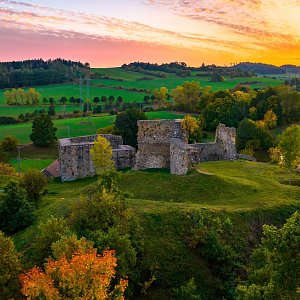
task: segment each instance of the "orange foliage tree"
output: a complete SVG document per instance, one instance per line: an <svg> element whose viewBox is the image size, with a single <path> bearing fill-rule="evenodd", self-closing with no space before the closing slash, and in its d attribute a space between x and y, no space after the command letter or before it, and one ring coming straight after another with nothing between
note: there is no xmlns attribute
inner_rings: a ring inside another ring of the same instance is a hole
<svg viewBox="0 0 300 300"><path fill-rule="evenodd" d="M97 254L95 248L94 250L84 253L80 253L76 254L68 261L65 256L58 260L49 260L45 266L45 272L36 267L32 269L27 273L20 276L22 287L22 293L28 300L39 299L53 300L68 299L91 299L100 300L111 299L124 300L124 292L127 287L128 281L122 278L117 285L112 286L112 281L116 275L117 260L115 256L115 251L111 250L106 250L101 255Z"/></svg>

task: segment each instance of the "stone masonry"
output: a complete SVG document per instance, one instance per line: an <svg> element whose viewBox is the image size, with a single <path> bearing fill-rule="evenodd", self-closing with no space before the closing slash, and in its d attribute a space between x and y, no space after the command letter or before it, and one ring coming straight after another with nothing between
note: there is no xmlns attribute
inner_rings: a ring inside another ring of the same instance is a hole
<svg viewBox="0 0 300 300"><path fill-rule="evenodd" d="M127 145L123 145L122 137L109 134L101 134L110 141L113 149L113 158L116 168L131 168L138 170L157 168L165 168L169 169L171 174L183 175L187 173L190 168L193 164L209 161L222 160L233 160L237 159L237 153L235 145L236 133L236 128L229 128L222 124L217 127L215 141L211 143L206 143L188 144L188 137L187 133L181 126L182 120L140 120L138 123L138 150L136 154L133 147ZM90 149L98 135L80 137L61 139L59 141L59 161L61 181L70 181L95 175L95 169L92 161L90 158Z"/></svg>
<svg viewBox="0 0 300 300"><path fill-rule="evenodd" d="M134 168L137 170L153 168L168 168L172 174L183 175L187 173L192 164L208 161L223 160L233 160L237 159L237 153L235 145L236 133L236 128L229 128L222 124L217 127L215 142L209 143L187 144L187 134L183 129L181 125L182 120L153 120L151 121L138 121L138 151L136 155L136 162Z"/></svg>
<svg viewBox="0 0 300 300"><path fill-rule="evenodd" d="M90 149L98 135L92 135L82 137L59 139L59 156L61 180L64 182L95 175L95 169L92 161L90 158ZM108 134L102 134L103 137L110 141L113 149L113 158L116 168L120 169L123 168L130 168L133 166L135 157L135 149L128 145L123 145L123 141L121 136L119 136Z"/></svg>

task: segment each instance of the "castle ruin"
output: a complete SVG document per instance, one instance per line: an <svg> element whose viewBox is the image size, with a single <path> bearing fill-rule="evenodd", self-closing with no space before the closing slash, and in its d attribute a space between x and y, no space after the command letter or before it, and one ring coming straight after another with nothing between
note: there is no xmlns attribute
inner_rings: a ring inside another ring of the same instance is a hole
<svg viewBox="0 0 300 300"><path fill-rule="evenodd" d="M236 133L236 129L227 127L220 123L216 131L215 142L207 143L188 144L188 137L187 133L181 126L182 120L142 120L138 122L138 149L134 169L139 170L153 168L169 168L171 174L183 175L187 173L191 165L198 163L207 161L226 160L233 160L237 159L237 153L235 145Z"/></svg>
<svg viewBox="0 0 300 300"><path fill-rule="evenodd" d="M134 148L128 145L123 145L123 141L121 136L106 134L101 135L109 140L113 149L113 159L117 169L128 168L132 168L135 170L141 170L155 168L165 168L169 169L171 174L183 175L186 174L192 165L200 162L222 160L233 160L237 159L237 153L235 145L236 133L236 128L229 128L220 123L216 131L215 142L205 143L188 144L188 135L181 125L182 120L140 120L138 123L138 149L137 154ZM95 169L92 161L90 157L90 149L98 135L59 139L59 161L61 181L70 181L95 175Z"/></svg>
<svg viewBox="0 0 300 300"><path fill-rule="evenodd" d="M95 175L96 174L94 165L90 157L90 149L94 143L98 135L87 136L61 139L59 141L59 154L60 174L62 182L66 181L70 181ZM123 140L121 136L119 136L108 134L100 134L109 141L113 149L113 159L117 169L130 168L133 166L135 155L135 149L128 145L123 145Z"/></svg>

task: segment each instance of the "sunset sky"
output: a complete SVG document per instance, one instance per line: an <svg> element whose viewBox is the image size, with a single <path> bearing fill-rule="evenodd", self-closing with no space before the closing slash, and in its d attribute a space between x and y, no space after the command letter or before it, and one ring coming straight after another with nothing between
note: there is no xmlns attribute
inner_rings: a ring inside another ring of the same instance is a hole
<svg viewBox="0 0 300 300"><path fill-rule="evenodd" d="M60 57L89 63L94 67L120 66L121 64L136 61L164 62L183 61L192 66L213 63L221 65L246 61L271 63L276 65L287 64L300 65L300 0L196 0L192 1L186 0L177 1L165 0L59 0L12 1L0 0L0 61L19 60L31 58L53 58Z"/></svg>

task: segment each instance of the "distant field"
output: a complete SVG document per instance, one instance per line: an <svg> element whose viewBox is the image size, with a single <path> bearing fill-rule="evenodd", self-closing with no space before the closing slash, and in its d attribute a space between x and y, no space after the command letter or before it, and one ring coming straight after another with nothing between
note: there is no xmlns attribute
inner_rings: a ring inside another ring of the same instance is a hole
<svg viewBox="0 0 300 300"><path fill-rule="evenodd" d="M79 85L73 84L59 84L55 85L38 86L34 87L42 96L47 98L52 97L57 100L65 95L68 99L72 96L76 98L80 98L80 92ZM109 97L111 94L115 97L122 96L125 102L142 102L145 94L143 93L131 92L122 90L118 90L109 88L102 88L91 86L89 88L89 97L91 100L96 96L100 97L103 96ZM4 105L6 104L4 96L4 90L0 90L0 105ZM83 87L82 94L83 99L87 99L87 95L85 87ZM116 80L115 83L119 83ZM119 84L116 84L117 87Z"/></svg>
<svg viewBox="0 0 300 300"><path fill-rule="evenodd" d="M192 72L192 76L181 78L172 73L164 73L166 76L166 78L162 78L151 76L145 74L134 72L125 71L121 68L100 68L98 69L94 69L101 73L112 76L114 78L119 78L125 80L123 81L109 80L105 79L93 80L92 83L95 84L99 84L107 86L121 86L125 88L135 88L151 90L164 86L170 90L176 87L186 81L192 81L192 80L200 82L200 86L211 86L213 90L223 90L232 88L240 82L259 81L262 83L251 85L252 88L260 88L264 86L273 85L278 85L282 83L282 80L277 80L270 78L255 77L232 78L227 77L224 82L211 82L210 77L206 76L197 76L195 75L202 72ZM136 80L143 77L153 78L151 80Z"/></svg>
<svg viewBox="0 0 300 300"><path fill-rule="evenodd" d="M171 90L186 81L198 81L202 87L211 86L213 91L230 89L240 82L259 81L262 83L251 85L252 88L259 88L270 85L278 85L282 83L282 80L261 77L245 78L225 78L225 82L211 82L209 76L197 76L195 75L201 72L192 72L192 75L188 77L179 77L172 73L164 73L167 78L161 78L140 73L134 72L126 71L121 68L98 68L91 71L97 71L102 74L108 75L116 79L121 79L124 81L101 79L93 80L89 89L89 94L87 95L85 87L83 87L82 94L83 99L87 99L88 96L91 100L96 96L100 97L113 95L115 97L122 96L125 102L142 102L145 95L145 93L133 92L120 89L120 88L130 88L145 89L150 92L157 88L164 86ZM80 94L79 84L58 84L57 85L37 86L36 90L41 93L42 97L52 97L57 100L63 96L79 98ZM6 104L5 99L3 94L4 90L0 90L0 106ZM144 77L150 78L152 80L137 80ZM3 115L3 109L0 109L0 115ZM105 87L94 86L96 85L101 85Z"/></svg>
<svg viewBox="0 0 300 300"><path fill-rule="evenodd" d="M86 118L64 119L54 121L55 126L58 130L57 131L57 138L64 138L69 136L78 136L95 134L98 128L102 128L113 124L116 116L104 115L100 117L94 117L90 118L92 124L83 124L89 120ZM0 125L0 138L7 136L12 135L18 139L20 143L25 144L30 143L29 136L31 132L32 123L25 123L27 124L5 125ZM180 118L184 115L171 112L151 112L147 114L148 118L153 119L173 119Z"/></svg>
<svg viewBox="0 0 300 300"><path fill-rule="evenodd" d="M28 113L32 113L36 110L40 110L44 109L47 113L49 106L50 105L39 105L37 106L0 106L0 116L9 116L18 117L21 113L25 114ZM70 113L74 111L75 110L82 110L81 106L75 105L66 105L65 107L65 111L66 113ZM55 105L55 110L57 114L63 112L63 109L61 105Z"/></svg>
<svg viewBox="0 0 300 300"><path fill-rule="evenodd" d="M25 160L21 160L21 165L20 163L21 169L21 173L27 172L28 170L33 169L42 170L53 162L53 159L23 159ZM11 162L15 168L17 171L18 169L18 161L17 159L13 159Z"/></svg>

